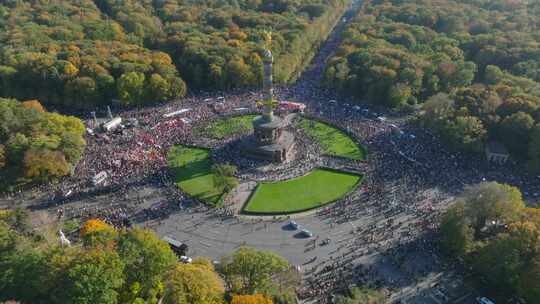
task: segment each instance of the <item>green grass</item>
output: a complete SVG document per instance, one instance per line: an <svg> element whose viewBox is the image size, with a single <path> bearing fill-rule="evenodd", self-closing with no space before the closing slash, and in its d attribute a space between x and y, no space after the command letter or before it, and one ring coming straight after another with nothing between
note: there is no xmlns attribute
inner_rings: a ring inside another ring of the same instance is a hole
<svg viewBox="0 0 540 304"><path fill-rule="evenodd" d="M178 145L172 147L168 154L168 164L172 171L177 186L189 195L212 205L218 205L223 192L223 190L215 186L211 168L213 163L209 155L209 150L200 148L189 147Z"/></svg>
<svg viewBox="0 0 540 304"><path fill-rule="evenodd" d="M196 134L209 137L215 139L224 139L231 136L236 134L245 133L249 132L253 130L252 121L257 115L243 115L239 116L221 119L210 123L207 125L200 127L195 130Z"/></svg>
<svg viewBox="0 0 540 304"><path fill-rule="evenodd" d="M272 183L262 183L261 182L243 210L249 213L266 213L281 214L297 212L322 206L340 198L355 188L357 184L361 181L362 177L358 175L326 169L316 169L307 175L290 180Z"/></svg>
<svg viewBox="0 0 540 304"><path fill-rule="evenodd" d="M308 135L318 141L322 148L324 153L330 155L343 157L358 160L366 160L366 151L364 147L357 144L352 138L342 131L328 124L313 120L303 118L299 118L298 126L304 130Z"/></svg>
<svg viewBox="0 0 540 304"><path fill-rule="evenodd" d="M80 228L80 221L77 219L72 219L64 222L62 226L63 232L68 233L75 231Z"/></svg>

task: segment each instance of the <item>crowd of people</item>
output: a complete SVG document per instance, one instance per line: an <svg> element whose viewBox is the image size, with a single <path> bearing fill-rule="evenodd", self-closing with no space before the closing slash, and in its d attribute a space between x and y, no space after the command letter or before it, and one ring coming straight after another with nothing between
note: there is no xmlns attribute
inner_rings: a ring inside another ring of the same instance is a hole
<svg viewBox="0 0 540 304"><path fill-rule="evenodd" d="M52 186L42 187L39 191L51 193L46 204L63 217L84 219L98 217L118 226L126 226L136 222L146 222L165 217L171 212L183 212L186 206L195 205L207 212L214 212L217 216L232 217L235 213L226 207L212 210L199 204L176 187L167 167L167 151L175 144L200 145L214 149L213 157L218 161L233 163L239 167L239 179L260 181L285 179L305 174L315 167L355 168L366 175L363 184L353 193L318 212L317 216L331 226L349 222L367 215L373 220L351 230L350 235L344 239L332 257L316 259L305 265L305 283L299 291L300 298L317 298L324 302L330 294L343 290L352 284L360 283L376 287L396 288L401 284L400 280L414 280L433 269L441 266L433 245L438 218L454 194L462 190L463 186L486 180L494 180L518 186L528 199L540 199L540 178L524 174L518 165L510 163L503 166L493 167L477 157L447 151L436 136L402 119L391 119L392 113L365 105L358 108L357 103L320 86L325 62L338 46L340 34L354 10L344 17L313 59L311 65L293 85L277 87L275 91L278 99L302 102L307 105L306 115L332 124L347 132L369 149L368 162L347 161L322 155L319 145L299 130L293 130L297 139L296 160L282 165L274 166L247 159L236 148L234 139L212 140L192 130L211 121L243 111L257 112L256 100L261 96L258 92L247 90L198 94L183 100L149 108L124 111L118 114L124 119L137 119L138 126L123 128L111 133L87 136L87 148L73 175ZM362 260L377 251L398 267L402 267L411 251L426 252L438 263L422 266L421 271L410 271L408 277L382 283L385 274L371 266L362 266ZM125 203L133 190L150 185L163 189L165 200L151 203L138 196ZM90 181L101 172L106 172L107 177L101 185L95 185ZM105 193L114 193L113 199L105 203L96 198ZM163 116L181 109L186 110L183 114L167 118ZM94 127L90 118L86 125ZM80 205L68 203L86 201Z"/></svg>

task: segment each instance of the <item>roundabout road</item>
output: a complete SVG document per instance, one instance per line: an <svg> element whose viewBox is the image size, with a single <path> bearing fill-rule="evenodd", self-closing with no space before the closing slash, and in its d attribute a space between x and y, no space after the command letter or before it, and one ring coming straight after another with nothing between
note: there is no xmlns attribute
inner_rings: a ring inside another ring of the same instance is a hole
<svg viewBox="0 0 540 304"><path fill-rule="evenodd" d="M336 249L340 241L352 236L350 231L355 227L362 227L369 223L368 218L340 224L332 225L315 215L311 215L293 219L302 227L314 232L315 238L307 239L297 237L299 230L291 230L288 226L289 220L285 217L273 221L243 220L236 218L226 218L216 217L212 212L191 212L174 214L153 227L160 235L169 236L189 245L189 254L193 256L207 256L217 260L225 254L231 252L244 245L275 252L283 256L296 265L301 265L316 256L320 259L329 258ZM327 238L334 240L327 246L317 246L317 250L311 250L314 239L317 239L317 245Z"/></svg>
<svg viewBox="0 0 540 304"><path fill-rule="evenodd" d="M339 35L347 23L339 22L335 30L321 47L312 64L294 85L275 89L280 99L305 102L311 115L334 121L338 125L357 133L369 150L369 167L362 185L367 191L361 194L357 191L349 198L323 209L328 211L323 215L311 214L294 220L314 233L316 241L294 237L297 232L284 229L288 218L261 222L254 220L220 215L218 210L200 211L195 208L177 208L179 200L169 184L160 163L149 169L150 175L140 178L136 166L124 171L129 177L119 176L123 184L117 188L103 192L91 190L57 204L51 204L50 195L54 190L43 188L0 199L0 207L32 206L34 222L42 224L58 221L55 215L58 208L65 210L65 218L108 217L119 208L124 212L136 215L136 225L152 228L162 236L168 236L189 245L189 256L208 256L216 260L243 245L276 252L302 268L306 283L314 293L312 303L322 303L329 294L352 283L377 284L390 290L392 300L404 300L408 303L450 303L437 297L437 292L441 287L458 290L453 298L460 299L459 303L471 303L466 296L468 289L461 284L461 276L454 273L451 266L443 264L438 256L430 224L436 223L438 214L448 206L452 196L466 185L487 179L516 185L530 194L538 192L538 182L521 176L519 170L509 169L505 172L491 168L486 168L477 160L451 154L433 136L399 121L378 122L361 115L343 105L352 101L343 99L319 87L325 61L339 44ZM82 171L98 168L111 169L110 159L114 154L98 157L123 145L118 141L108 145L97 144L89 145L87 149L95 148L91 159L88 152L80 166ZM152 115L160 119L164 113L193 104L206 109L205 95L179 102L142 110L136 113L119 113L144 118ZM231 93L226 98L241 100L235 106L248 107L253 105L257 94ZM174 207L155 216L140 216L156 205L166 203ZM396 138L389 127L393 123L417 139ZM70 179L66 184L73 182L74 189L86 182L89 176L80 175ZM170 138L178 139L190 131L173 129ZM199 111L193 106L193 122L210 111ZM330 106L324 103L331 99L340 101L341 106ZM328 245L320 245L327 238L331 240ZM353 16L355 11L351 10L346 16ZM412 156L416 162L409 162Z"/></svg>

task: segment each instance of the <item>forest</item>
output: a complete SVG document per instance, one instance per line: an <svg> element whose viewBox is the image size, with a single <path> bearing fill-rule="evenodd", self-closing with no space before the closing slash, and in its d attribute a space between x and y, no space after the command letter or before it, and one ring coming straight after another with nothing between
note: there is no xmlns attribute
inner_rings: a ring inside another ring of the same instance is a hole
<svg viewBox="0 0 540 304"><path fill-rule="evenodd" d="M479 184L468 186L458 198L456 203L450 207L442 217L439 231L441 238L441 248L444 253L466 268L471 270L474 277L480 280L482 286L501 299L496 302L501 303L515 295L528 303L536 303L540 296L540 228L540 213L538 208L526 208L520 190L510 185L493 182L485 182Z"/></svg>
<svg viewBox="0 0 540 304"><path fill-rule="evenodd" d="M278 82L292 81L307 63L320 43L346 8L347 0L197 0L136 1L90 0L68 1L51 0L20 1L10 0L0 2L0 97L15 98L20 100L37 99L47 106L66 109L86 109L109 104L116 99L129 106L168 101L185 95L188 88L195 90L226 89L259 85L262 69L260 54L263 45L262 30L272 31L273 39L272 50L276 58L275 77Z"/></svg>
<svg viewBox="0 0 540 304"><path fill-rule="evenodd" d="M342 44L327 66L325 73L325 85L348 95L404 111L419 110L419 123L436 132L455 150L480 153L487 141L501 141L515 158L527 161L528 168L534 171L540 171L540 79L538 73L540 65L540 21L537 17L540 13L540 1L475 0L471 1L451 0L438 1L426 0L405 1L393 0L374 0L366 3L357 17L345 31Z"/></svg>
<svg viewBox="0 0 540 304"><path fill-rule="evenodd" d="M81 120L72 116L65 116L57 113L47 112L43 106L36 100L21 102L14 100L0 98L0 189L4 190L5 187L32 182L43 182L62 177L70 173L82 156L86 143L84 138L85 128Z"/></svg>
<svg viewBox="0 0 540 304"><path fill-rule="evenodd" d="M300 275L284 258L272 252L258 250L248 247L242 247L216 261L201 257L194 258L191 263L182 263L170 246L151 230L139 228L127 229L117 229L101 220L91 219L83 223L79 230L68 230L67 225L56 224L36 230L32 229L28 211L23 209L0 210L0 298L2 302L16 299L22 303L100 303L107 304L124 303L135 304L150 303L177 304L181 303L198 304L297 304L294 288L300 284ZM57 240L57 229L63 229L75 240L73 246L61 246Z"/></svg>

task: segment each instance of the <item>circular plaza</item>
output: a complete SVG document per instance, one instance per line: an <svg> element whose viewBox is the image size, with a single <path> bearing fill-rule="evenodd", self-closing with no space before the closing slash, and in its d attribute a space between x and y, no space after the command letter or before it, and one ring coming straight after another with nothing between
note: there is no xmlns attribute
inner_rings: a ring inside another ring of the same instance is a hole
<svg viewBox="0 0 540 304"><path fill-rule="evenodd" d="M244 148L254 135L258 116L253 114L246 114L221 117L215 120L202 122L194 127L195 140L171 147L168 153L167 160L175 183L183 193L208 205L225 209L232 214L244 216L274 216L302 214L339 201L357 189L362 181L366 164L366 150L359 140L345 130L324 121L297 114L284 114L278 119L284 127L283 133L295 139L293 144L284 160L268 159L250 155L251 149ZM231 177L234 181L232 189L228 189L219 180L223 178L215 169L220 166L234 167L234 173Z"/></svg>

